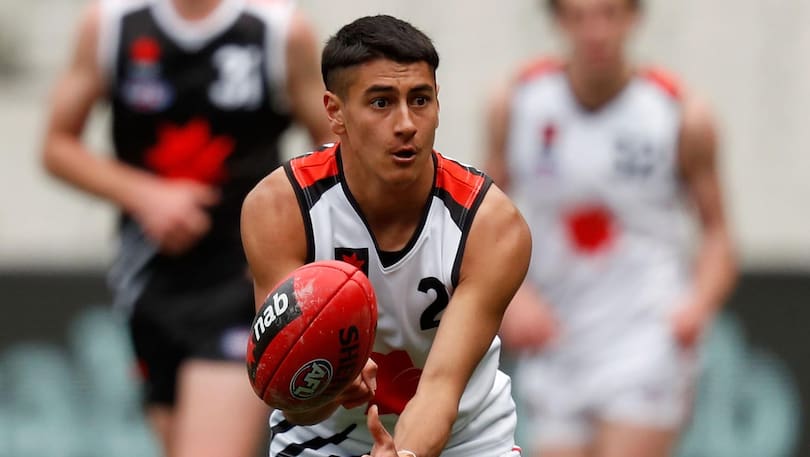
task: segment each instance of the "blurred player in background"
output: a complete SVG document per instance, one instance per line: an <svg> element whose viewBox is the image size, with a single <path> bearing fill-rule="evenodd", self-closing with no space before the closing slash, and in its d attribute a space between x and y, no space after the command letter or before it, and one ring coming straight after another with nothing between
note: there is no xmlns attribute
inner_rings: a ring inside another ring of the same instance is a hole
<svg viewBox="0 0 810 457"><path fill-rule="evenodd" d="M257 306L261 306L273 287L295 268L315 260L336 259L354 263L368 275L377 293L379 316L374 352L362 377L334 401L321 409L299 412L274 411L270 456L353 456L371 452L375 457L409 456L428 457L519 456L514 444L515 411L508 377L498 370L500 343L496 336L503 312L524 277L531 248L528 228L511 201L482 173L433 151L439 111L435 72L440 60L429 38L409 24L387 15L361 18L341 29L325 46L321 67L327 91L324 101L333 132L340 137L340 143L288 162L257 186L244 202L242 224L243 240L255 282Z"/></svg>
<svg viewBox="0 0 810 457"><path fill-rule="evenodd" d="M129 311L134 346L147 389L148 415L169 456L254 455L268 412L249 387L243 362L248 329L253 315L253 294L239 235L239 215L243 198L255 184L280 164L278 140L293 119L304 124L314 141L328 140L331 135L321 101L323 86L319 76L316 39L307 21L286 1L198 0L105 0L91 5L81 18L78 41L71 62L55 87L44 148L44 164L51 173L75 186L111 202L121 209L119 256L110 273L116 303ZM94 154L80 139L89 111L101 99L111 103L114 158Z"/></svg>
<svg viewBox="0 0 810 457"><path fill-rule="evenodd" d="M680 87L673 78L660 71L638 68L626 58L625 44L639 21L640 0L549 0L549 8L569 47L566 60L537 60L522 70L508 88L497 95L491 110L489 170L497 184L507 187L528 220L534 241L532 264L525 284L506 313L502 330L504 346L528 355L519 365L515 381L529 416L529 431L542 457L660 457L668 455L688 414L696 366L695 346L731 288L735 277L735 261L724 212L716 161L715 124L705 105ZM693 257L683 232L683 207L696 210L700 243Z"/></svg>

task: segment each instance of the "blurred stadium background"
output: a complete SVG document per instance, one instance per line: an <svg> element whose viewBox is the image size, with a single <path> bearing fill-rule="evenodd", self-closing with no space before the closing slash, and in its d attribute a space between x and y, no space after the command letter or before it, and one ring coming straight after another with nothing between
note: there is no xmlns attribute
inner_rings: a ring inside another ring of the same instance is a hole
<svg viewBox="0 0 810 457"><path fill-rule="evenodd" d="M694 420L680 447L679 457L810 457L805 411L810 410L810 287L810 211L803 210L810 195L810 80L810 1L802 0L767 2L760 0L648 0L646 18L634 47L638 60L668 67L713 104L722 128L722 168L730 214L743 265L742 280L710 336L706 354L708 369L700 384ZM103 275L114 251L114 209L47 178L38 161L49 87L68 57L83 0L1 0L0 5L0 232L0 445L0 457L125 455L152 456L158 453L138 412L137 386L129 370L129 343L120 318L109 311ZM552 29L537 0L408 0L333 2L322 0L299 0L324 40L342 24L362 15L385 11L411 21L433 37L443 59L438 75L441 86L442 118L437 140L437 149L473 164L481 164L483 111L489 89L525 58L558 49ZM102 107L94 115L89 141L105 151L107 113ZM286 151L291 155L306 149L299 131L287 139Z"/></svg>

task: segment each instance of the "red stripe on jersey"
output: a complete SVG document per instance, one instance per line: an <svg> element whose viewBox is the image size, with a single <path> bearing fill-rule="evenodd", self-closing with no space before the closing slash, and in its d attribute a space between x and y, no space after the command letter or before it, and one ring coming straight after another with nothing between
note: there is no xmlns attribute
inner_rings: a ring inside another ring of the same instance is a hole
<svg viewBox="0 0 810 457"><path fill-rule="evenodd" d="M563 70L565 65L561 60L549 57L543 57L534 60L523 66L518 72L518 82L524 83L548 74L557 72Z"/></svg>
<svg viewBox="0 0 810 457"><path fill-rule="evenodd" d="M478 173L474 173L468 168L455 161L445 158L440 153L433 151L437 159L436 187L445 190L458 204L467 209L471 208L486 180L485 175Z"/></svg>
<svg viewBox="0 0 810 457"><path fill-rule="evenodd" d="M306 188L321 180L336 176L339 172L336 157L337 144L327 148L307 155L292 159L290 165L297 182L302 189Z"/></svg>
<svg viewBox="0 0 810 457"><path fill-rule="evenodd" d="M663 69L655 67L651 67L649 68L644 68L639 71L641 77L649 81L661 89L672 98L681 99L683 92L681 83L675 75Z"/></svg>

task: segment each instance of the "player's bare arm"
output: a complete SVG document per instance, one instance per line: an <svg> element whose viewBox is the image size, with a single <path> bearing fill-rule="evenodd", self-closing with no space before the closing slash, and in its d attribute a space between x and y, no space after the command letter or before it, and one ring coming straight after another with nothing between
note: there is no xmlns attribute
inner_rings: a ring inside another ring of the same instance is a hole
<svg viewBox="0 0 810 457"><path fill-rule="evenodd" d="M218 201L218 194L207 186L187 181L165 182L149 173L124 164L116 159L92 152L82 143L81 136L90 112L96 102L104 96L105 78L96 58L99 31L100 9L99 4L92 4L84 13L79 27L78 40L68 68L58 80L52 96L50 116L43 149L43 163L50 173L90 193L110 201L135 217L148 235L167 253L181 253L208 231L210 220L204 208Z"/></svg>
<svg viewBox="0 0 810 457"><path fill-rule="evenodd" d="M79 26L77 42L68 66L59 78L52 93L49 121L46 133L42 159L49 172L87 191L112 201L122 206L130 206L129 196L122 183L138 179L137 172L129 174L127 169L114 161L95 156L81 141L81 134L93 105L104 95L104 79L95 57L98 41L100 13L99 5L93 4L86 9Z"/></svg>
<svg viewBox="0 0 810 457"><path fill-rule="evenodd" d="M292 271L306 263L307 249L303 218L293 188L282 168L278 168L255 187L247 196L242 207L241 222L241 233L242 241L254 283L254 297L257 311L263 304L265 299L277 284ZM320 422L328 417L341 405L348 408L356 407L366 403L370 400L376 385L376 364L369 359L360 377L332 402L320 408L312 410L294 413L285 411L285 416L292 424L312 424Z"/></svg>
<svg viewBox="0 0 810 457"><path fill-rule="evenodd" d="M499 188L492 186L485 197L473 223L467 242L458 285L443 316L416 392L401 415L394 434L397 449L408 449L423 457L438 456L443 449L457 415L459 400L474 370L489 347L499 328L503 314L513 295L523 280L528 267L531 249L531 239L529 230L522 216Z"/></svg>
<svg viewBox="0 0 810 457"><path fill-rule="evenodd" d="M736 262L731 237L726 219L717 164L717 135L714 121L706 105L701 101L693 97L685 101L679 147L679 165L687 192L697 211L701 230L700 246L696 258L694 281L690 296L674 316L675 335L684 346L691 346L700 335L701 330L722 304L734 284L736 276Z"/></svg>
<svg viewBox="0 0 810 457"><path fill-rule="evenodd" d="M292 271L306 262L307 250L303 219L293 188L282 168L278 168L259 183L246 197L242 207L240 228L242 241L254 283L254 289L256 308L260 308L265 298L279 281Z"/></svg>
<svg viewBox="0 0 810 457"><path fill-rule="evenodd" d="M323 108L322 99L325 89L320 74L317 40L310 24L303 14L296 12L291 20L286 53L288 74L288 94L296 120L306 127L314 143L318 145L336 140L330 129L328 121Z"/></svg>

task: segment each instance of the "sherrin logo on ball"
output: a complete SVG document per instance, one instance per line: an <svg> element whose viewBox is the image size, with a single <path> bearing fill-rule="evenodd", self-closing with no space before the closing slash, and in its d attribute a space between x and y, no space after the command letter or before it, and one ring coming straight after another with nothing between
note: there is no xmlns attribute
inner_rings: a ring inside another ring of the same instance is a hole
<svg viewBox="0 0 810 457"><path fill-rule="evenodd" d="M323 260L301 266L282 279L268 295L254 317L247 346L247 370L252 387L258 396L271 407L288 411L300 411L318 407L332 400L359 375L373 348L376 333L377 315L376 297L371 283L363 271L345 261Z"/></svg>
<svg viewBox="0 0 810 457"><path fill-rule="evenodd" d="M309 362L301 367L295 374L290 384L290 392L293 397L302 400L306 400L318 396L329 384L332 378L333 370L331 364L326 359L317 359Z"/></svg>

